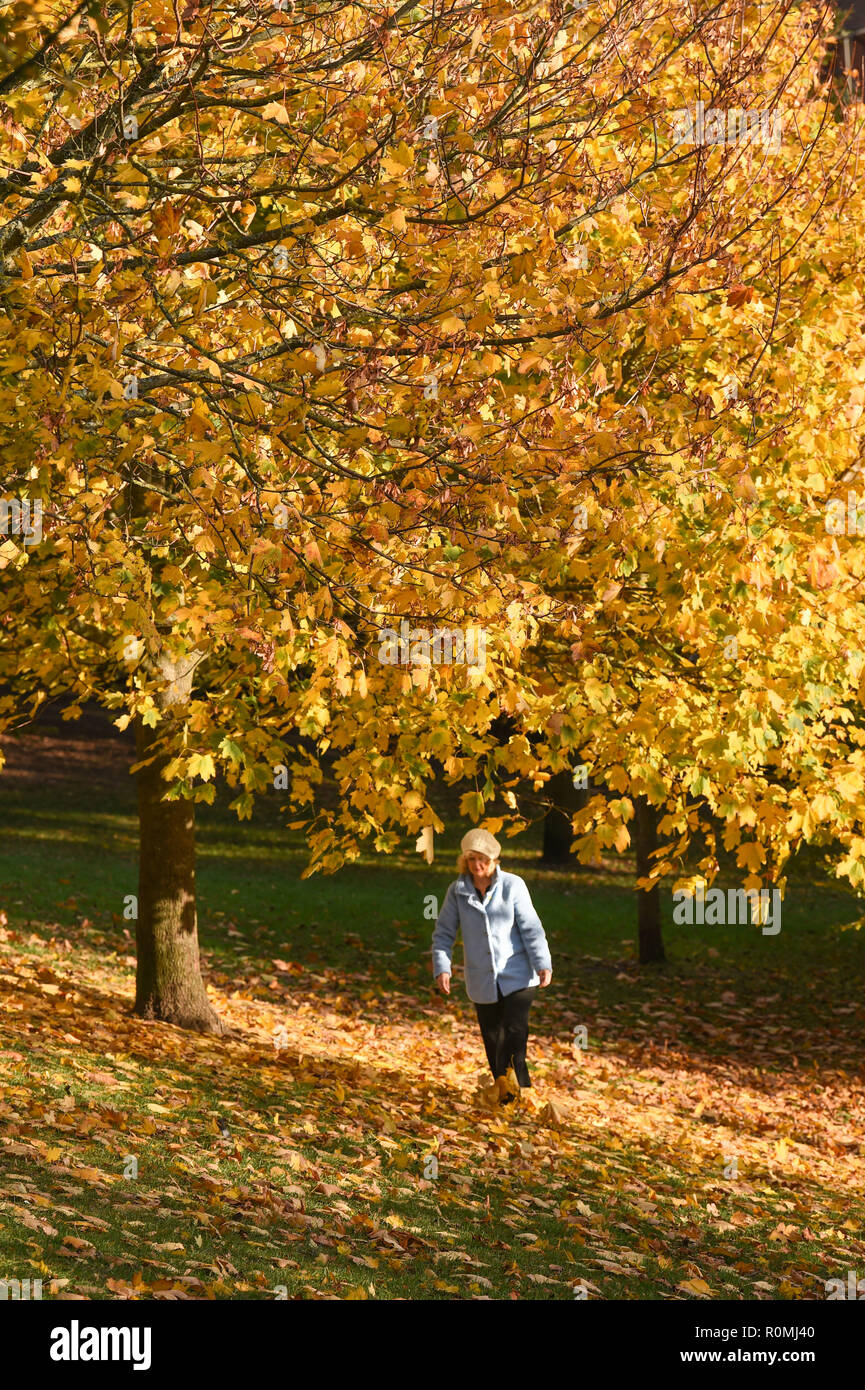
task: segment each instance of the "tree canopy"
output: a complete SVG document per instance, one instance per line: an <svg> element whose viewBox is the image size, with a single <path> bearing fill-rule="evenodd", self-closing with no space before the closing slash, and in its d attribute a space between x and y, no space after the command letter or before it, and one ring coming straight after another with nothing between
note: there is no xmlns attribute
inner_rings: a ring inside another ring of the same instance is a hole
<svg viewBox="0 0 865 1390"><path fill-rule="evenodd" d="M776 875L800 839L838 837L844 874L863 881L861 541L826 531L826 501L845 495L858 459L865 372L862 346L860 112L817 78L828 25L822 6L638 3L223 4L107 3L65 8L44 2L10 9L3 20L0 428L7 496L41 501L41 539L8 530L0 540L0 728L10 728L60 691L92 699L153 732L171 795L211 801L217 774L234 785L241 818L284 766L288 805L308 833L313 869L440 825L426 793L438 766L450 781L472 780L462 814L511 833L525 822L521 797L578 755L621 796L579 812L580 853L627 845L635 795L667 807L668 871L707 810L722 818L750 887ZM483 631L484 664L383 660L381 634L406 622L411 633ZM319 800L326 753L340 788L336 813Z"/></svg>

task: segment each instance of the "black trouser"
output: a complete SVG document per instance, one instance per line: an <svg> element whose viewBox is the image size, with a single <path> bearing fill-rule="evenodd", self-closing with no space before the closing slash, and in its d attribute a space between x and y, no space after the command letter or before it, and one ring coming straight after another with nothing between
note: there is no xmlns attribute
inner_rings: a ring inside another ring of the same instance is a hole
<svg viewBox="0 0 865 1390"><path fill-rule="evenodd" d="M538 986L527 987L503 996L497 982L498 1002L491 1004L475 1004L476 1011L488 1060L494 1079L505 1074L512 1065L521 1089L531 1087L526 1061L529 1013Z"/></svg>

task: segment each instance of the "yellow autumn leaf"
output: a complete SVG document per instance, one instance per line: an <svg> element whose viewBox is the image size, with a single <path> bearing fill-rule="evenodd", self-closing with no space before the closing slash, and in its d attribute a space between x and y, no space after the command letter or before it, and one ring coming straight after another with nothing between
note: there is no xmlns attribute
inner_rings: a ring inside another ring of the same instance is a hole
<svg viewBox="0 0 865 1390"><path fill-rule="evenodd" d="M213 758L210 754L193 754L189 760L187 772L189 777L199 777L206 782L215 776L215 766Z"/></svg>
<svg viewBox="0 0 865 1390"><path fill-rule="evenodd" d="M260 113L262 118L266 120L273 120L280 124L289 124L291 120L291 115L287 108L283 103L274 101L264 106Z"/></svg>
<svg viewBox="0 0 865 1390"><path fill-rule="evenodd" d="M623 853L629 848L631 841L631 836L626 826L620 825L617 830L614 841L614 846L619 853Z"/></svg>
<svg viewBox="0 0 865 1390"><path fill-rule="evenodd" d="M680 1282L676 1287L684 1292L701 1296L712 1296L712 1289L705 1281L699 1278L692 1278L692 1279Z"/></svg>
<svg viewBox="0 0 865 1390"><path fill-rule="evenodd" d="M382 158L380 166L387 175L392 178L401 178L414 163L414 150L403 141L398 146Z"/></svg>
<svg viewBox="0 0 865 1390"><path fill-rule="evenodd" d="M736 861L739 866L747 868L755 872L765 861L765 847L757 842L746 842L738 845L736 851Z"/></svg>

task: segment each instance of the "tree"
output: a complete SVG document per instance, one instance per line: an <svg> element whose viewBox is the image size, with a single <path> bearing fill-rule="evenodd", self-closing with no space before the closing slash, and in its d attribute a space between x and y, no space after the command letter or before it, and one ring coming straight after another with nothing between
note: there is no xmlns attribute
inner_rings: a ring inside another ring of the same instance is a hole
<svg viewBox="0 0 865 1390"><path fill-rule="evenodd" d="M552 775L546 790L552 804L544 817L542 858L546 863L557 864L573 863L571 853L574 838L573 823L573 814L585 808L588 802L588 786L577 785L575 772L570 768Z"/></svg>
<svg viewBox="0 0 865 1390"><path fill-rule="evenodd" d="M537 307L525 281L544 209L567 238L570 192L546 172L550 126L533 130L543 65L561 68L559 23L470 8L228 5L215 14L191 4L179 18L147 0L63 10L52 2L14 11L8 22L4 95L3 359L0 416L10 488L22 492L3 553L2 670L12 688L0 712L7 728L52 695L97 696L136 732L141 834L138 1009L158 1017L215 1029L196 965L193 802L211 799L217 766L240 791L233 807L248 816L254 795L286 779L292 804L305 804L321 778L319 754L342 743L330 706L345 700L353 741L351 816L367 830L415 817L415 769L402 765L385 788L360 775L377 703L365 668L382 624L410 614L464 625L475 604L497 612L510 587L455 561L498 452L519 436L519 409L476 470L475 417L492 424L514 392L509 352L544 328L565 336L556 304ZM333 833L327 827L310 836L314 854L326 865ZM476 669L452 676L457 699L477 689ZM38 529L16 524L42 505ZM552 122L566 121L564 89Z"/></svg>
<svg viewBox="0 0 865 1390"><path fill-rule="evenodd" d="M769 874L783 886L783 865L802 840L841 841L836 871L862 883L861 645L856 639L862 527L846 487L861 482L858 423L862 408L859 189L849 160L862 112L850 109L836 126L806 63L791 82L781 77L797 47L806 54L809 42L799 16L788 15L760 69L759 97L736 93L737 74L724 43L709 51L704 71L721 96L716 108L771 109L777 93L796 138L773 151L773 164L738 145L691 149L689 196L678 203L671 178L665 191L695 255L653 326L645 306L618 343L600 351L595 380L612 399L594 412L583 394L579 404L605 433L603 456L585 461L592 486L575 510L574 539L547 554L552 617L534 650L539 684L549 698L551 744L580 745L588 762L622 797L606 806L598 798L573 823L582 859L609 845L625 850L639 799L667 810L647 890L665 873L681 873L685 853L697 833L710 840L697 876L717 873L713 822L717 817L751 888ZM640 293L628 246L620 253L618 309ZM562 480L557 478L537 505L544 516L554 515ZM633 219L626 219L638 261L647 246ZM639 211L649 223L650 188ZM809 168L810 194L797 182Z"/></svg>
<svg viewBox="0 0 865 1390"><path fill-rule="evenodd" d="M425 795L434 765L470 784L460 814L515 832L525 822L519 798L544 789L577 748L613 792L574 816L580 858L627 845L636 796L664 810L655 876L674 868L692 833L694 796L722 815L750 878L818 826L845 838L844 872L861 881L864 865L857 731L834 718L858 680L858 664L837 651L860 630L858 547L828 542L813 502L858 455L855 426L861 351L854 112L832 123L801 58L813 41L809 17L793 9L772 22L735 6L559 10L476 4L171 8L151 0L64 11L53 1L11 13L0 85L4 199L0 424L6 486L17 508L0 549L0 732L59 694L98 699L136 732L143 843L138 1008L171 1020L215 1029L196 974L192 810L226 778L240 819L275 786L309 839L311 873L440 825ZM747 128L731 146L690 144L680 101L704 91ZM770 116L782 98L799 123L777 151ZM321 794L326 753L341 797L336 813ZM23 502L44 504L38 531L21 527ZM723 652L728 635L754 657L749 671ZM505 716L514 732L501 748L489 731Z"/></svg>
<svg viewBox="0 0 865 1390"><path fill-rule="evenodd" d="M659 884L655 881L650 887L637 890L639 960L641 964L662 962L666 959L663 945L660 906ZM653 858L658 848L658 825L659 817L656 809L645 796L638 796L634 802L634 833L636 853L636 867L638 881L650 878L653 865Z"/></svg>
<svg viewBox="0 0 865 1390"><path fill-rule="evenodd" d="M166 800L163 796L167 755L153 752L161 740L140 718L135 726L138 767L138 793L140 840L138 910L136 933L138 964L135 1012L146 1018L164 1019L180 1026L208 1032L224 1032L221 1021L207 998L199 963L195 882L195 828L193 804L187 799ZM171 722L176 708L188 705L196 661L195 657L163 662L160 672L164 682L158 707L163 721Z"/></svg>

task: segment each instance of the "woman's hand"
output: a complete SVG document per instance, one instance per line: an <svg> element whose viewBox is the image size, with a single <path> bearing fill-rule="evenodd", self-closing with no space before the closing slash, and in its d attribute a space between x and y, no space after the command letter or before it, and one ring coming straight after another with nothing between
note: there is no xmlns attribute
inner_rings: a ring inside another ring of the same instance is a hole
<svg viewBox="0 0 865 1390"><path fill-rule="evenodd" d="M541 988L547 987L550 983L552 978L552 970L544 969L539 972L539 980Z"/></svg>
<svg viewBox="0 0 865 1390"><path fill-rule="evenodd" d="M436 977L436 982L444 994L450 994L450 983L451 977L449 973L442 973Z"/></svg>

